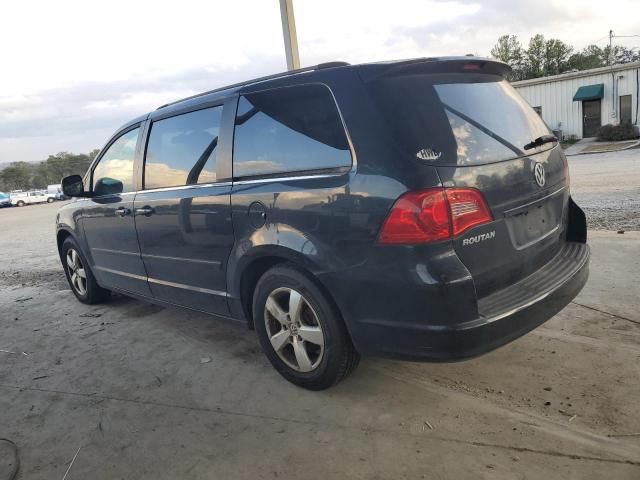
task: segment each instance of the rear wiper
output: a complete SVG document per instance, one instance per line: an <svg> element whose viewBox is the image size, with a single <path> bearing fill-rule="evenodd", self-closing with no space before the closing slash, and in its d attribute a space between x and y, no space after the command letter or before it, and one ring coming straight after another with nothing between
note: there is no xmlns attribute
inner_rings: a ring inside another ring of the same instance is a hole
<svg viewBox="0 0 640 480"><path fill-rule="evenodd" d="M532 141L524 146L524 150L529 150L533 148L538 147L544 144L552 142L557 142L558 140L556 136L549 134L548 135L544 135L537 138Z"/></svg>

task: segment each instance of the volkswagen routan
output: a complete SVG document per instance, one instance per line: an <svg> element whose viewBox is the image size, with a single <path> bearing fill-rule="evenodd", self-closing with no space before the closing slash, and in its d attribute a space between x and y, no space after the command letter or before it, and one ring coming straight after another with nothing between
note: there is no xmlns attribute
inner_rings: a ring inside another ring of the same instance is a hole
<svg viewBox="0 0 640 480"><path fill-rule="evenodd" d="M248 81L167 104L122 126L108 141L84 176L75 175L63 179L64 195L75 198L57 214L57 245L72 292L83 303L102 302L115 292L162 305L187 308L238 322L254 330L268 359L282 376L301 387L318 390L330 387L354 370L362 354L418 361L455 361L483 354L525 334L555 315L577 295L587 280L589 259L585 215L571 198L567 161L557 138L505 78L510 67L497 61L474 57L443 57L358 65L335 62Z"/></svg>

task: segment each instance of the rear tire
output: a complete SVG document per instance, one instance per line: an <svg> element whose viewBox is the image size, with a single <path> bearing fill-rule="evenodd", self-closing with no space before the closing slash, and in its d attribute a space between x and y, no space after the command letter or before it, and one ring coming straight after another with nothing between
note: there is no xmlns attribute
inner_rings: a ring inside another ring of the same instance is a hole
<svg viewBox="0 0 640 480"><path fill-rule="evenodd" d="M110 291L103 288L98 285L88 263L85 258L77 243L73 238L69 236L64 240L60 252L63 266L69 284L73 293L80 302L87 304L96 304L101 303L108 299L110 295Z"/></svg>
<svg viewBox="0 0 640 480"><path fill-rule="evenodd" d="M48 198L47 201L47 203L53 203L54 201L54 199L52 198Z"/></svg>
<svg viewBox="0 0 640 480"><path fill-rule="evenodd" d="M17 207L22 207L26 204L22 201L18 201L16 204Z"/></svg>
<svg viewBox="0 0 640 480"><path fill-rule="evenodd" d="M340 381L355 369L360 358L352 343L340 314L331 300L304 271L288 264L269 269L259 280L254 293L253 308L254 325L263 350L275 369L286 379L296 385L309 390L321 390L329 388Z"/></svg>

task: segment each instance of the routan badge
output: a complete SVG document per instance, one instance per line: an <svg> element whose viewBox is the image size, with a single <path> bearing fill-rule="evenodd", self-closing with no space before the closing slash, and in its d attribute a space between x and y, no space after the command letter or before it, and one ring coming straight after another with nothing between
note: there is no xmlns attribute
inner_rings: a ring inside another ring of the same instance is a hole
<svg viewBox="0 0 640 480"><path fill-rule="evenodd" d="M442 154L443 153L431 148L423 148L417 152L416 157L421 160L425 160L432 161L438 160L441 156Z"/></svg>

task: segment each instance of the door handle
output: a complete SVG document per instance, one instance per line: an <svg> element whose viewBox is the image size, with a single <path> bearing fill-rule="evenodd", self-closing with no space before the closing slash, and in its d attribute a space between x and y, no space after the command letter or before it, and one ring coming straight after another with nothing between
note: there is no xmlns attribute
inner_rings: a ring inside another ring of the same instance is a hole
<svg viewBox="0 0 640 480"><path fill-rule="evenodd" d="M115 210L115 214L121 217L132 214L131 213L131 209L124 207L119 207L119 208Z"/></svg>
<svg viewBox="0 0 640 480"><path fill-rule="evenodd" d="M143 215L148 217L152 215L154 213L154 209L153 208L149 206L144 206L146 207L136 208L135 210L135 214L138 215Z"/></svg>

